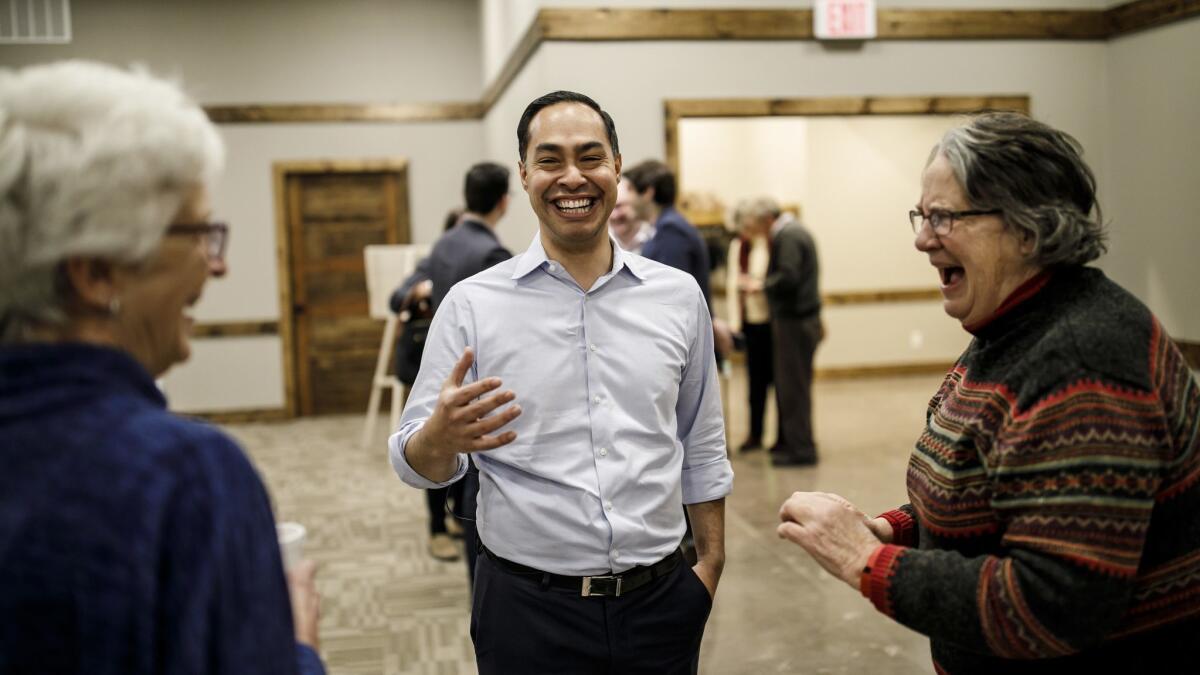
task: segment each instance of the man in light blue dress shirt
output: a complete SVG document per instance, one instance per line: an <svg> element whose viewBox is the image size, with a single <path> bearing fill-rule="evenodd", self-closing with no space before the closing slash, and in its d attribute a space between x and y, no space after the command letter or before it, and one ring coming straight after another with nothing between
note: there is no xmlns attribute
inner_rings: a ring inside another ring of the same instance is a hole
<svg viewBox="0 0 1200 675"><path fill-rule="evenodd" d="M724 563L724 497L731 491L733 474L726 454L710 315L701 289L688 274L623 251L609 236L606 224L616 198L621 162L613 120L589 97L558 91L532 101L518 124L519 172L540 227L527 251L453 286L431 325L420 370L398 430L389 440L390 462L406 484L431 489L463 478L470 452L479 468L480 492L476 516L481 550L476 572L471 629L480 673L695 672L703 629ZM682 563L678 548L684 529L684 503L692 522L699 560L693 568Z"/></svg>

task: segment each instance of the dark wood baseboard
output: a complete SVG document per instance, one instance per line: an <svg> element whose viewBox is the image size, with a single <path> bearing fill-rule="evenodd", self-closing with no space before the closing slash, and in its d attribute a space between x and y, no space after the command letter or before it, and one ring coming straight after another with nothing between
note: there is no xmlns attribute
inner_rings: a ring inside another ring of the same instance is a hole
<svg viewBox="0 0 1200 675"><path fill-rule="evenodd" d="M1175 343L1182 353L1190 368L1200 371L1200 341L1192 341L1176 339Z"/></svg>
<svg viewBox="0 0 1200 675"><path fill-rule="evenodd" d="M910 288L908 289L884 289L822 293L822 303L826 306L837 306L871 304L881 304L923 302L943 299L939 288Z"/></svg>
<svg viewBox="0 0 1200 675"><path fill-rule="evenodd" d="M193 326L192 337L197 338L213 338L234 337L279 335L279 322L274 320L265 320L263 321L222 322L212 322L200 323Z"/></svg>
<svg viewBox="0 0 1200 675"><path fill-rule="evenodd" d="M887 364L856 366L845 366L815 369L814 380L838 380L889 377L923 375L946 374L954 365L953 361L946 362L936 362L901 364Z"/></svg>
<svg viewBox="0 0 1200 675"><path fill-rule="evenodd" d="M205 411L178 413L186 417L192 417L204 420L214 424L223 425L284 421L292 418L284 408L266 408L264 409L246 409L204 412Z"/></svg>

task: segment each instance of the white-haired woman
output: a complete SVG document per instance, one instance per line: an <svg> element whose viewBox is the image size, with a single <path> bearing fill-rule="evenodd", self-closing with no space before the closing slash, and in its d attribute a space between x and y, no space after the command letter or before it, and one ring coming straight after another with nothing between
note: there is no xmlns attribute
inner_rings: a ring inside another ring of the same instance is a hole
<svg viewBox="0 0 1200 675"><path fill-rule="evenodd" d="M216 428L170 414L153 379L188 357L189 309L200 297L208 277L224 274L225 226L210 222L208 190L223 160L223 145L205 114L172 83L92 62L67 62L0 72L0 467L0 673L322 673L315 649L317 606L310 564L293 574L292 608L266 490L243 452Z"/></svg>
<svg viewBox="0 0 1200 675"><path fill-rule="evenodd" d="M946 134L931 155L923 174L921 199L910 215L916 245L939 274L946 311L974 337L929 404L924 428L907 467L910 503L870 521L838 495L796 492L782 507L779 534L801 545L827 570L867 596L881 612L930 637L936 669L945 673L1072 673L1193 672L1191 648L1200 634L1200 394L1181 353L1146 306L1088 264L1105 250L1092 173L1071 136L1019 114L984 114Z"/></svg>
<svg viewBox="0 0 1200 675"><path fill-rule="evenodd" d="M765 217L762 208L763 201L775 202L763 199L742 199L735 207L732 218L737 234L729 246L726 265L726 302L728 321L731 332L742 335L748 374L749 434L739 447L739 451L744 452L762 449L763 445L765 412L768 392L774 378L773 344L768 300L762 287L767 275L770 256L770 216Z"/></svg>

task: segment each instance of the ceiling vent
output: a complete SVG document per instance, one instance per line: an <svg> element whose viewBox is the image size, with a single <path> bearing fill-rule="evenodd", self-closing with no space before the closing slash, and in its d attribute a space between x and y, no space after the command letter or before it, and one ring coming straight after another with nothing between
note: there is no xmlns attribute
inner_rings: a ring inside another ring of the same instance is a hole
<svg viewBox="0 0 1200 675"><path fill-rule="evenodd" d="M71 42L71 29L70 0L0 0L0 44L62 44Z"/></svg>

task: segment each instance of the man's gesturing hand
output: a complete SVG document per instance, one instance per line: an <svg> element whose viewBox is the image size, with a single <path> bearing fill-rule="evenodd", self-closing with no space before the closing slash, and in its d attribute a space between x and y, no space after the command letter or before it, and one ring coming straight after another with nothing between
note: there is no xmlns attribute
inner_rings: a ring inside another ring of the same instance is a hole
<svg viewBox="0 0 1200 675"><path fill-rule="evenodd" d="M448 479L457 468L457 453L490 450L512 442L516 437L516 432L509 431L496 435L488 435L521 415L521 407L515 404L496 411L516 398L512 391L505 391L485 396L502 385L499 378L487 378L464 386L463 381L473 362L473 352L468 346L443 385L432 413L420 431L410 439L406 455L411 466L427 478L440 482Z"/></svg>

